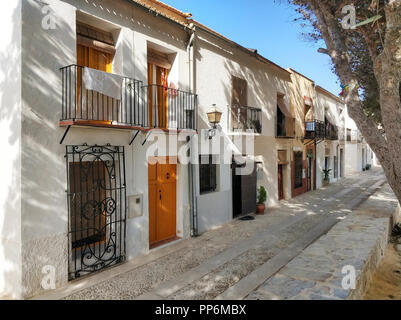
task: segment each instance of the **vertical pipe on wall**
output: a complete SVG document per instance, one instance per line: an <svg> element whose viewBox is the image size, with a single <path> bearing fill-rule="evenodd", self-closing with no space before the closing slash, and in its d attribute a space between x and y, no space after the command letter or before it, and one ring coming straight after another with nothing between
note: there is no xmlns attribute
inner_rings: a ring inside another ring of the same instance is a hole
<svg viewBox="0 0 401 320"><path fill-rule="evenodd" d="M191 237L198 237L198 228L197 205L197 199L196 188L197 184L196 175L194 171L194 163L193 165L194 156L192 153L194 149L195 151L194 144L197 140L196 138L194 142L193 137L187 137L187 143L190 143L190 147L188 151L191 160L188 166L189 174L190 200L191 224ZM191 93L196 94L195 83L195 70L194 47L195 31L195 27L191 26L192 27L192 31L187 45L189 73L189 85ZM195 113L196 109L194 105L194 120L196 123L198 115ZM198 127L195 125L196 129Z"/></svg>

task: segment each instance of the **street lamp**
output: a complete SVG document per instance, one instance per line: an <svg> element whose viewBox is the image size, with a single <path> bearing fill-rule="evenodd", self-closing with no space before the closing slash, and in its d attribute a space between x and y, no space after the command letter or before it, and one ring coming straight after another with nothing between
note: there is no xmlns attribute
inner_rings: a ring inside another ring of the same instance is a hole
<svg viewBox="0 0 401 320"><path fill-rule="evenodd" d="M213 104L211 108L210 107L207 113L206 112L208 119L209 122L212 126L212 128L208 130L208 131L207 135L209 139L212 139L216 134L216 129L221 120L222 113L216 106L216 104Z"/></svg>

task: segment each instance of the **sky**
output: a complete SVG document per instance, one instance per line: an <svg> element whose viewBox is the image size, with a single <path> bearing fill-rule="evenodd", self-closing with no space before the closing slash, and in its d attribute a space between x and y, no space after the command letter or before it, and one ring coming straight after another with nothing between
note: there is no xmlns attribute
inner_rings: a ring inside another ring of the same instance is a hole
<svg viewBox="0 0 401 320"><path fill-rule="evenodd" d="M194 19L220 33L243 46L249 48L257 49L258 53L284 68L290 67L295 70L314 80L319 85L337 95L341 91L337 76L331 72L330 58L326 55L317 52L318 47L324 47L324 43L314 44L304 39L302 35L303 29L299 21L293 21L297 16L294 7L288 4L286 0L162 0L162 1L184 12L192 12Z"/></svg>

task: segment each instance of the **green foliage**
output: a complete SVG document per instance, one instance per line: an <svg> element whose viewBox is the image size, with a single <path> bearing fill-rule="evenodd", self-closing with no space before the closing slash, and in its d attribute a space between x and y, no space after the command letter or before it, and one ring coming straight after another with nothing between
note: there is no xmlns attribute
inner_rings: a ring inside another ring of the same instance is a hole
<svg viewBox="0 0 401 320"><path fill-rule="evenodd" d="M261 186L258 191L258 204L264 204L266 202L267 198L267 193L265 188L263 187L265 186Z"/></svg>
<svg viewBox="0 0 401 320"><path fill-rule="evenodd" d="M330 178L330 176L332 169L323 169L322 171L324 175L324 180L328 181Z"/></svg>

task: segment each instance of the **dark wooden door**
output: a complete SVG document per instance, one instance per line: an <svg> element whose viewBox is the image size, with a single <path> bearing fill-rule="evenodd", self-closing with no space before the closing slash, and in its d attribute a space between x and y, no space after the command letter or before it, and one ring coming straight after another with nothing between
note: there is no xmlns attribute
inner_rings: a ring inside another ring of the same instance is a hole
<svg viewBox="0 0 401 320"><path fill-rule="evenodd" d="M257 186L257 182L256 165L247 163L249 165L253 165L253 169L252 173L243 175L237 175L236 168L243 168L246 164L238 164L233 160L232 173L232 189L233 211L233 216L234 218L238 217L255 212L256 208Z"/></svg>
<svg viewBox="0 0 401 320"><path fill-rule="evenodd" d="M312 189L312 159L313 158L309 157L307 159L307 191L311 191Z"/></svg>
<svg viewBox="0 0 401 320"><path fill-rule="evenodd" d="M278 200L283 200L284 198L284 193L283 176L283 165L278 165Z"/></svg>

